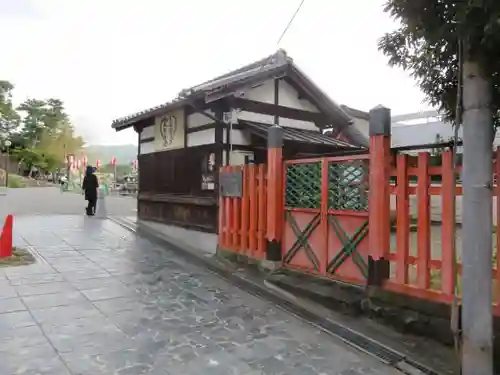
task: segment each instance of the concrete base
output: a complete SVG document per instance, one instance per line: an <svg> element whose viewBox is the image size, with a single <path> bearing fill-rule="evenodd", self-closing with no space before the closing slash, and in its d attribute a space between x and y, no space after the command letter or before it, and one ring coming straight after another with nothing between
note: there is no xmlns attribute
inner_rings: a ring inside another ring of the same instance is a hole
<svg viewBox="0 0 500 375"><path fill-rule="evenodd" d="M219 248L217 250L217 256L230 260L232 262L239 263L243 265L247 265L256 266L261 271L266 272L270 272L275 271L281 267L282 265L281 261L257 260L246 256L242 254L238 254L228 250Z"/></svg>
<svg viewBox="0 0 500 375"><path fill-rule="evenodd" d="M194 230L190 230L175 226L162 224L155 222L141 220L137 220L137 225L147 226L156 231L157 231L170 238L180 245L184 244L190 247L209 254L215 254L217 251L217 245L218 239L216 234L207 233Z"/></svg>
<svg viewBox="0 0 500 375"><path fill-rule="evenodd" d="M282 262L280 261L273 261L263 260L259 262L259 264L260 268L267 271L275 271L281 267L282 266Z"/></svg>

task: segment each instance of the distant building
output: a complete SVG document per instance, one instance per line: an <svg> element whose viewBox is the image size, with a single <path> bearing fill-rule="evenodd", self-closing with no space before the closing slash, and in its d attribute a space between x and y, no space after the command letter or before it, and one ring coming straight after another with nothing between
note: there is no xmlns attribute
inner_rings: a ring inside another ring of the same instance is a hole
<svg viewBox="0 0 500 375"><path fill-rule="evenodd" d="M392 140L391 138L392 147L398 147L413 146L429 144L440 142L446 142L452 140L454 136L454 126L449 122L444 120L438 111L432 110L424 111L393 116L391 117ZM358 131L368 138L368 130L369 116L368 112L352 108L345 105L340 105L344 112L350 117ZM498 131L493 143L494 147L500 146L500 134ZM462 137L462 129L459 129L458 135L461 140ZM459 148L458 152L462 151Z"/></svg>

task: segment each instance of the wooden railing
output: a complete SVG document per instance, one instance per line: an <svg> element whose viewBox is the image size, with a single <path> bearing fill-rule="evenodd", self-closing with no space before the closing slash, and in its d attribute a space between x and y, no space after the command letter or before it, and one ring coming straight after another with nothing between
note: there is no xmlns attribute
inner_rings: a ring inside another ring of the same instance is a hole
<svg viewBox="0 0 500 375"><path fill-rule="evenodd" d="M390 167L390 175L396 182L390 182L390 193L395 206L393 213L393 229L391 235L391 250L389 256L391 263L391 277L384 286L391 290L434 301L449 303L453 300L455 292L461 293L461 269L460 256L456 255L457 249L460 255L462 186L456 182L461 166L454 171L451 151L444 151L441 156L441 166L433 166L429 165L430 155L426 151L418 154L416 166L411 166L408 155L398 154ZM500 243L500 236L494 235L494 254L492 260L493 279L495 294L494 300L497 306L500 302L500 285L499 260L496 254ZM493 202L498 218L500 214L498 199L500 195L500 187L495 184ZM495 175L500 174L500 163L493 162ZM441 183L431 183L431 177L440 176ZM499 232L499 223L497 219L492 232ZM496 161L500 153L500 148L496 153Z"/></svg>
<svg viewBox="0 0 500 375"><path fill-rule="evenodd" d="M390 277L382 283L380 287L396 292L441 303L451 303L456 292L461 294L461 233L462 187L458 177L461 167L453 168L452 151L443 151L439 165L431 165L431 160L436 159L427 152L420 152L416 158L403 154L392 155L390 148L389 136L372 136L370 154L370 183L368 187L369 205L369 233L368 254L375 260L390 261ZM242 171L243 175L242 197L219 197L219 248L227 250L256 259L266 259L266 244L273 233L281 233L287 224L285 218L278 215L276 224L270 225L270 208L273 200L268 197L283 197L284 172L281 181L270 182L273 175L268 165L251 165L222 167L221 172ZM500 260L497 252L500 247L500 236L496 235L500 229L500 184L493 184L494 227L492 231L494 246L492 266L495 313L500 316ZM494 177L500 175L500 164L493 161ZM352 227L345 231L347 236L353 236ZM500 148L496 152L495 160L500 160ZM317 229L318 233L326 231L326 226ZM320 188L328 191L327 183ZM305 231L301 223L299 230ZM368 258L365 251L362 258Z"/></svg>
<svg viewBox="0 0 500 375"><path fill-rule="evenodd" d="M249 164L240 166L227 166L221 168L221 173L241 170L243 174L242 198L232 197L220 197L219 209L219 248L232 251L252 258L265 259L265 239L267 212L266 199L267 195L266 172L266 164Z"/></svg>

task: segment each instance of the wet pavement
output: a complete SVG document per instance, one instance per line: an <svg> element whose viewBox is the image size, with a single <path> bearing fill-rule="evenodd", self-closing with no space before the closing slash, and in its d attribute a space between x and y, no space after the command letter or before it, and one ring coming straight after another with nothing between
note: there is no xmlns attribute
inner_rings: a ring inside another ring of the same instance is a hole
<svg viewBox="0 0 500 375"><path fill-rule="evenodd" d="M82 215L85 211L85 207L87 203L82 195L74 192L66 192L62 193L58 187L38 187L34 188L27 188L9 189L6 195L0 195L0 217L4 217L6 214L23 215L31 216L36 215ZM136 214L137 202L134 198L123 196L106 196L106 208L109 215L127 216Z"/></svg>
<svg viewBox="0 0 500 375"><path fill-rule="evenodd" d="M193 375L197 374L240 375L279 374L295 375L334 374L352 375L399 374L396 370L388 367L264 301L248 294L204 270L189 264L173 252L141 238L110 221L79 216L18 217L15 222L15 244L30 249L38 259L35 265L0 269L0 374L47 375Z"/></svg>

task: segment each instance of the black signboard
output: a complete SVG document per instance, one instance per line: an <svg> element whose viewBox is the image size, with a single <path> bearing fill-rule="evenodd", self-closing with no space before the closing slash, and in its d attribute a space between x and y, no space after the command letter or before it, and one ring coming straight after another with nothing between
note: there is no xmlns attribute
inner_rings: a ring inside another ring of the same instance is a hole
<svg viewBox="0 0 500 375"><path fill-rule="evenodd" d="M221 172L219 176L219 180L220 192L222 196L229 197L242 197L243 174L241 170L239 171Z"/></svg>

